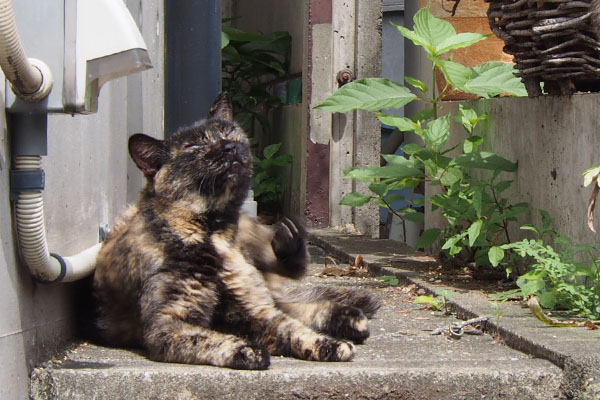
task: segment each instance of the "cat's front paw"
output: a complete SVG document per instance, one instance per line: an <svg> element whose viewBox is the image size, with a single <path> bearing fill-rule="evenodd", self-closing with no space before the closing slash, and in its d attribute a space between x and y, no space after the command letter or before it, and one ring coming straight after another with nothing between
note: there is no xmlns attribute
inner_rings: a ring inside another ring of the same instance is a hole
<svg viewBox="0 0 600 400"><path fill-rule="evenodd" d="M264 346L256 345L244 345L238 349L237 353L233 357L230 367L234 369L251 370L266 370L270 364L270 356L268 351Z"/></svg>
<svg viewBox="0 0 600 400"><path fill-rule="evenodd" d="M346 361L350 361L354 356L355 352L355 348L353 344L348 342L336 340L331 338L326 337L326 338L317 342L317 351L313 353L314 359L316 361L325 361L329 362Z"/></svg>
<svg viewBox="0 0 600 400"><path fill-rule="evenodd" d="M275 225L275 234L271 244L278 261L278 272L286 276L297 278L304 275L309 258L306 243L306 232L301 224L288 218L284 218Z"/></svg>
<svg viewBox="0 0 600 400"><path fill-rule="evenodd" d="M354 343L361 344L369 337L368 322L367 318L362 311L358 308L350 306L336 305L332 310L331 318L327 328L327 333L333 337L345 339L353 341Z"/></svg>

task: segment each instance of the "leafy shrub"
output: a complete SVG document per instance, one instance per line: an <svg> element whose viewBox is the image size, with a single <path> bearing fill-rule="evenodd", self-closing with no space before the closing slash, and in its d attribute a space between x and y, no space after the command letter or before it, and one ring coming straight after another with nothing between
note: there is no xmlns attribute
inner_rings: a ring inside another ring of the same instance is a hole
<svg viewBox="0 0 600 400"><path fill-rule="evenodd" d="M452 257L461 253L481 264L490 264L490 248L497 249L497 245L510 241L508 224L528 209L526 203L512 204L500 195L511 185L511 180L500 180L501 174L516 172L517 164L491 152L481 150L484 141L482 136L477 135L475 128L488 117L462 105L455 115L441 115L441 100L451 88L488 98L502 94L527 95L522 82L514 74L514 66L498 62L490 62L471 68L450 60L445 56L450 50L467 47L488 37L477 33L457 33L449 22L434 18L428 5L415 14L413 31L401 26L396 26L402 35L424 50L433 64L434 77L430 95L428 85L417 79L405 76L405 81L415 89L417 95L403 85L384 78L365 78L345 85L317 107L332 112L346 112L358 109L376 112L381 122L403 131L412 131L422 139L422 144L406 144L402 149L407 156L383 155L387 165L379 167L352 167L344 170L345 177L369 183L370 193L353 192L345 195L341 201L342 205L358 207L371 201L388 208L402 219L423 221L423 215L413 208L422 204L410 198L406 209L394 210L390 204L399 199L395 189L414 189L424 182L440 187L441 191L430 198L433 210L439 210L449 223L446 229L435 228L424 231L416 247L428 247L440 237L443 250ZM432 107L421 111L413 119L385 114L381 110L401 107L415 100L424 102ZM451 125L456 122L465 129L466 138L460 145L449 145ZM437 90L435 77L440 71L446 79L446 86Z"/></svg>
<svg viewBox="0 0 600 400"><path fill-rule="evenodd" d="M277 143L268 146L264 149L263 154L264 158L255 157L254 170L254 174L252 184L255 198L261 207L261 209L276 209L282 200L283 190L280 180L277 175L277 168L292 164L292 155L285 155L275 156L280 149L281 143Z"/></svg>

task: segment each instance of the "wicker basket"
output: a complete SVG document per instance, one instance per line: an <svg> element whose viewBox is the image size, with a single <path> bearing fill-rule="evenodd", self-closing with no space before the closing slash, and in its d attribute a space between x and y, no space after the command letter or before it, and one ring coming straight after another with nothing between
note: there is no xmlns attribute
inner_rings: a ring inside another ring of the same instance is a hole
<svg viewBox="0 0 600 400"><path fill-rule="evenodd" d="M544 81L544 88L547 93L555 95L564 95L579 91L600 91L600 44L592 27L592 0L484 0L489 2L488 17L491 30L505 42L504 52L514 55L514 60L530 97L543 95L539 84Z"/></svg>

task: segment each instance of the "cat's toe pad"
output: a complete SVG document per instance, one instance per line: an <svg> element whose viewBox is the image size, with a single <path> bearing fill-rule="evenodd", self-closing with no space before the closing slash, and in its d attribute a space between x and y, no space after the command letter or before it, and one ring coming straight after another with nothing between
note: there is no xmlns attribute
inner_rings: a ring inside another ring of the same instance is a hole
<svg viewBox="0 0 600 400"><path fill-rule="evenodd" d="M265 347L257 345L246 345L239 348L233 359L232 368L236 369L253 370L264 370L268 368L270 364L270 357L269 353Z"/></svg>
<svg viewBox="0 0 600 400"><path fill-rule="evenodd" d="M327 361L331 362L342 361L350 361L354 356L355 352L355 348L353 344L348 342L336 340L328 337L317 342L318 351L314 353L312 359L316 361Z"/></svg>

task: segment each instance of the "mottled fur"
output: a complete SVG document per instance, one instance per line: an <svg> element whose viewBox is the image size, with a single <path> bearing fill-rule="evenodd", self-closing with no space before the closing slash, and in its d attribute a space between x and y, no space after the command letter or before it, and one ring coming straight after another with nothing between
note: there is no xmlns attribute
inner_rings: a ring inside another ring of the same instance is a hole
<svg viewBox="0 0 600 400"><path fill-rule="evenodd" d="M600 0L592 0L590 6L590 10L592 14L591 17L591 22L593 30L596 35L596 39L600 41Z"/></svg>
<svg viewBox="0 0 600 400"><path fill-rule="evenodd" d="M162 142L140 134L132 136L129 143L130 154L147 179L138 204L128 209L108 237L99 255L94 280L94 293L99 305L98 334L104 343L115 346L143 346L150 358L161 361L212 365L243 369L264 369L269 366L269 354L286 355L308 360L327 361L348 361L354 356L354 345L330 336L361 342L369 335L365 317L374 313L379 304L368 295L358 291L327 289L302 293L299 289L287 291L278 285L276 277L299 278L305 271L308 259L304 232L298 224L286 219L272 229L239 212L250 185L252 160L246 136L232 120L230 104L226 95L219 95L206 119Z"/></svg>

